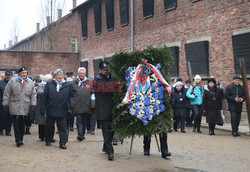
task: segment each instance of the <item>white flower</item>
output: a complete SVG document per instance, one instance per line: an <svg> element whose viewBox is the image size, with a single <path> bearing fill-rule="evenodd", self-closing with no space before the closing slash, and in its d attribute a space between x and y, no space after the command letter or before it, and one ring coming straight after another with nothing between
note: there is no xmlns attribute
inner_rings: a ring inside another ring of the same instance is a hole
<svg viewBox="0 0 250 172"><path fill-rule="evenodd" d="M144 106L144 103L140 102L138 105L138 108L142 110Z"/></svg>
<svg viewBox="0 0 250 172"><path fill-rule="evenodd" d="M155 74L152 74L151 76L156 82L158 79Z"/></svg>
<svg viewBox="0 0 250 172"><path fill-rule="evenodd" d="M157 100L156 103L156 105L160 105L160 100Z"/></svg>
<svg viewBox="0 0 250 172"><path fill-rule="evenodd" d="M140 119L141 119L143 115L144 114L140 114L136 117Z"/></svg>
<svg viewBox="0 0 250 172"><path fill-rule="evenodd" d="M148 120L152 120L152 117L154 116L150 115L150 118L149 116Z"/></svg>
<svg viewBox="0 0 250 172"><path fill-rule="evenodd" d="M150 104L155 104L155 99L154 98L150 98Z"/></svg>
<svg viewBox="0 0 250 172"><path fill-rule="evenodd" d="M151 105L147 108L149 109L149 113L152 114L154 110L153 111L153 106Z"/></svg>
<svg viewBox="0 0 250 172"><path fill-rule="evenodd" d="M131 94L131 98L129 99L134 100L136 99L136 95L135 94Z"/></svg>
<svg viewBox="0 0 250 172"><path fill-rule="evenodd" d="M161 110L157 110L156 113L156 115L159 115L160 111Z"/></svg>
<svg viewBox="0 0 250 172"><path fill-rule="evenodd" d="M133 108L130 109L130 114L133 115L135 114L136 110Z"/></svg>
<svg viewBox="0 0 250 172"><path fill-rule="evenodd" d="M141 96L140 99L140 101L144 103L144 96Z"/></svg>

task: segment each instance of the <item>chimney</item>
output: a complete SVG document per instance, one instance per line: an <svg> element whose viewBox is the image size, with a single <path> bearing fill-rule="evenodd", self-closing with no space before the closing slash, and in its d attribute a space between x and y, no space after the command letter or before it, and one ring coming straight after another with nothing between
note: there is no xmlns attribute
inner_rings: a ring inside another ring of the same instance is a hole
<svg viewBox="0 0 250 172"><path fill-rule="evenodd" d="M75 8L77 3L76 0L73 0L73 8Z"/></svg>
<svg viewBox="0 0 250 172"><path fill-rule="evenodd" d="M18 41L18 36L15 36L15 45Z"/></svg>
<svg viewBox="0 0 250 172"><path fill-rule="evenodd" d="M47 16L47 26L50 25L50 16Z"/></svg>
<svg viewBox="0 0 250 172"><path fill-rule="evenodd" d="M9 49L12 45L12 40L10 40L9 43Z"/></svg>
<svg viewBox="0 0 250 172"><path fill-rule="evenodd" d="M58 20L62 18L62 9L58 9Z"/></svg>
<svg viewBox="0 0 250 172"><path fill-rule="evenodd" d="M37 23L37 32L41 31L40 30L40 23Z"/></svg>
<svg viewBox="0 0 250 172"><path fill-rule="evenodd" d="M4 50L8 49L7 48L5 43L4 46Z"/></svg>

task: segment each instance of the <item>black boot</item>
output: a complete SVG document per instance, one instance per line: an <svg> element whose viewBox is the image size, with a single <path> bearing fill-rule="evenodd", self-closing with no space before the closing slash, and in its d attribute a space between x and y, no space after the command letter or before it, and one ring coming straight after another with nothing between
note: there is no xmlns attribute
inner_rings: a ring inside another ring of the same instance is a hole
<svg viewBox="0 0 250 172"><path fill-rule="evenodd" d="M58 146L62 149L67 149L66 145L64 143L60 143L60 146Z"/></svg>
<svg viewBox="0 0 250 172"><path fill-rule="evenodd" d="M162 158L168 158L166 157L171 156L171 153L167 151L163 151L162 154Z"/></svg>
<svg viewBox="0 0 250 172"><path fill-rule="evenodd" d="M29 134L31 134L30 129L31 128L26 128L26 130L25 134L31 135Z"/></svg>
<svg viewBox="0 0 250 172"><path fill-rule="evenodd" d="M145 156L150 155L150 150L144 149L144 155L147 155Z"/></svg>

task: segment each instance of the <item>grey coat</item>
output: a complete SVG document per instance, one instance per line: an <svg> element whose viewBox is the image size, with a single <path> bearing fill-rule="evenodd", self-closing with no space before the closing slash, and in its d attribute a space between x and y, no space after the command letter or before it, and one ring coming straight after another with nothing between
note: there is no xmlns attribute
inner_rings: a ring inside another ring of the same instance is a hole
<svg viewBox="0 0 250 172"><path fill-rule="evenodd" d="M86 84L86 80L83 84L83 88L82 86L78 86L79 81L77 80L79 79L74 79L71 83L71 84L73 91L74 99L76 104L75 105L73 109L74 114L79 114L88 113L88 115L91 111L91 93L86 91L88 90L87 89L88 85Z"/></svg>
<svg viewBox="0 0 250 172"><path fill-rule="evenodd" d="M28 79L25 86L22 84L20 79L16 77L13 77L8 83L5 89L3 97L3 101L2 105L5 106L9 106L9 113L12 115L17 115L28 116L30 107L30 105L34 105L35 106L37 102L37 97L35 87L31 79Z"/></svg>
<svg viewBox="0 0 250 172"><path fill-rule="evenodd" d="M40 112L40 104L42 100L44 93L46 82L42 81L44 82L39 83L37 87L37 104L36 115L35 122L40 125L45 125L46 123L46 115L41 115Z"/></svg>

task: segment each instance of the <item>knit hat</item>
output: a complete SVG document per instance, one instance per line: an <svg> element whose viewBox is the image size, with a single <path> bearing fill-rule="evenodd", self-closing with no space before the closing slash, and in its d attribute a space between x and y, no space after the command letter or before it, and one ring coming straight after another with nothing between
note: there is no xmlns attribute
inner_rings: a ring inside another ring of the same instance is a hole
<svg viewBox="0 0 250 172"><path fill-rule="evenodd" d="M200 75L196 75L194 79L197 80L197 79L201 80L201 76Z"/></svg>
<svg viewBox="0 0 250 172"><path fill-rule="evenodd" d="M183 86L183 83L181 81L177 81L179 82L176 82L176 86Z"/></svg>
<svg viewBox="0 0 250 172"><path fill-rule="evenodd" d="M43 79L44 79L45 82L47 82L51 79L53 78L51 74L46 74Z"/></svg>
<svg viewBox="0 0 250 172"><path fill-rule="evenodd" d="M63 73L62 69L56 69L53 73L53 75L57 75L59 73Z"/></svg>
<svg viewBox="0 0 250 172"><path fill-rule="evenodd" d="M216 84L216 82L214 78L209 78L207 82L207 83L214 82L212 83Z"/></svg>
<svg viewBox="0 0 250 172"><path fill-rule="evenodd" d="M19 69L18 69L17 73L19 73L28 69L24 66L22 67Z"/></svg>

